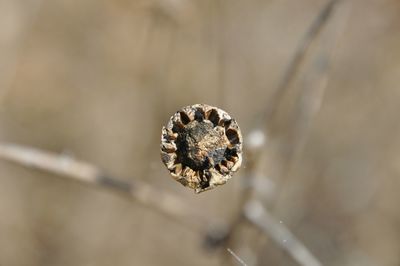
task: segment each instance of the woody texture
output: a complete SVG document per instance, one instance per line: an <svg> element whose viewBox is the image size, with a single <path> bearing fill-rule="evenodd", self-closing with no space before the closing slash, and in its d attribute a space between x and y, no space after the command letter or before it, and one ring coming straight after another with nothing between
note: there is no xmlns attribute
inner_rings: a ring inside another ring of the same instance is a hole
<svg viewBox="0 0 400 266"><path fill-rule="evenodd" d="M185 107L175 113L170 119L166 127L162 127L161 146L161 159L169 171L172 177L183 185L192 189L197 193L209 190L221 185L225 184L240 167L242 160L242 136L238 125L234 119L221 109L204 104L196 104L194 105Z"/></svg>

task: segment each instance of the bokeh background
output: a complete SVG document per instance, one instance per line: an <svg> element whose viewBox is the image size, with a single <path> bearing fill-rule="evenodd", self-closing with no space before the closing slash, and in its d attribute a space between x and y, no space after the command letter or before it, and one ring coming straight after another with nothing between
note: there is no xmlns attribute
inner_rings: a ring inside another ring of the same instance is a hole
<svg viewBox="0 0 400 266"><path fill-rule="evenodd" d="M205 216L229 222L239 213L240 197L248 164L227 184L212 191L197 195L173 181L159 159L160 129L175 111L186 105L204 103L221 107L237 119L246 141L255 128L266 128L265 145L258 153L261 159L251 172L258 179L254 196L306 246L323 265L342 266L398 266L400 262L400 30L400 2L396 0L348 0L337 4L302 60L297 72L277 104L276 91L304 36L327 2L319 0L230 0L115 0L111 1L29 0L0 0L0 140L68 155L95 164L126 181L140 180L157 188L174 194ZM0 160L0 266L68 265L240 265L222 246L211 251L204 248L205 232L191 229L147 206L101 189ZM249 265L298 265L282 248L252 225L243 222L235 231L228 245ZM271 105L278 105L272 120L259 119Z"/></svg>

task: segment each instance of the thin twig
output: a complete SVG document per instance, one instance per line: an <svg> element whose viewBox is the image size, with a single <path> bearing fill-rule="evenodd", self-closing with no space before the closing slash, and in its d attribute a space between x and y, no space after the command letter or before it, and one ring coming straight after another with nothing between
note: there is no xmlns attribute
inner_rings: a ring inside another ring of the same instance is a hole
<svg viewBox="0 0 400 266"><path fill-rule="evenodd" d="M289 128L293 138L290 151L285 159L286 164L280 178L284 182L279 186L282 188L290 175L294 164L301 152L306 140L308 131L312 121L320 108L329 75L330 66L340 33L343 31L350 10L350 6L346 5L342 5L340 10L337 10L332 26L331 31L326 30L324 33L327 37L321 37L321 51L315 57L310 69L306 69L306 74L308 78L307 83L300 85L302 92L297 102L296 110L291 122L294 126ZM274 243L287 252L299 265L306 266L321 266L322 264L307 248L304 244L293 235L288 228L274 218L262 205L259 201L251 201L247 202L244 212L244 217L259 228L274 241ZM318 17L324 17L326 25L328 14L332 16L333 4L340 1L331 1L323 12L326 14ZM283 194L278 191L278 195Z"/></svg>
<svg viewBox="0 0 400 266"><path fill-rule="evenodd" d="M319 35L331 16L333 10L335 6L340 0L330 0L321 10L318 15L311 24L306 32L296 47L295 52L293 56L290 60L286 69L278 85L270 98L269 104L266 105L266 107L263 119L268 122L274 117L279 106L285 94L301 69L302 66L310 48L315 41L317 40Z"/></svg>
<svg viewBox="0 0 400 266"><path fill-rule="evenodd" d="M247 264L235 253L229 248L227 248L227 250L239 263L243 266L247 266Z"/></svg>
<svg viewBox="0 0 400 266"><path fill-rule="evenodd" d="M276 117L276 112L286 92L291 86L301 69L307 56L310 54L311 46L316 42L322 31L327 24L333 13L333 9L340 0L330 0L321 10L315 20L314 20L297 46L294 55L290 61L286 70L271 99L271 104L268 104L263 115L263 119L267 124ZM287 249L287 245L283 246L281 240L278 239L271 228L278 228L279 232L285 232L287 236L291 236L290 232L284 225L272 226L264 225L251 219L242 213L248 208L253 196L254 191L251 187L247 187L242 190L240 205L242 207L236 217L231 224L222 242L226 247L233 245L231 236L242 223L244 218L253 222L252 224L262 229L264 233L272 238L276 244L285 249L299 265L321 265L318 261L305 247L301 242L296 239L296 247L300 247L300 253L305 253L307 262L314 262L304 264L304 258L297 252ZM251 155L248 162L244 175L247 179L251 179L255 176L256 170L260 163L262 153L261 146L265 143L262 143L254 149L249 151L247 155ZM267 127L255 128L253 132L264 134ZM269 215L266 219L264 214L263 220L275 225L273 218ZM320 85L320 79L316 82ZM326 75L327 71L322 74Z"/></svg>
<svg viewBox="0 0 400 266"><path fill-rule="evenodd" d="M308 133L314 119L319 112L328 83L329 75L335 51L339 38L345 27L350 9L351 4L344 2L337 7L337 14L330 25L320 37L321 41L317 44L323 48L315 55L311 62L310 67L305 70L306 73L304 77L305 82L299 85L301 93L294 109L292 117L289 120L289 133L285 142L285 146L289 147L283 156L282 160L285 164L280 174L280 189L284 188L292 173L295 164L300 157L307 140ZM278 190L276 195L283 195Z"/></svg>
<svg viewBox="0 0 400 266"><path fill-rule="evenodd" d="M290 85L299 71L303 61L311 44L316 40L321 30L328 20L329 17L334 6L340 0L331 0L323 7L316 18L312 23L302 39L300 40L293 57L290 61L286 70L273 96L271 102L274 103L266 106L265 113L265 118L267 123L274 114L275 116L275 110L280 102L280 100L284 93ZM261 157L261 149L264 144L264 140L262 143L253 149L248 151L247 155L251 154L251 158L248 158L247 164L245 170L244 176L249 179L255 176L255 172ZM245 194L242 198L242 204L245 205L251 193L251 189L246 189L241 193ZM264 139L265 137L265 133L263 129L255 128L249 135L254 133L261 134Z"/></svg>
<svg viewBox="0 0 400 266"><path fill-rule="evenodd" d="M50 172L62 177L76 180L89 185L110 189L155 209L180 222L190 225L190 228L198 228L202 229L210 223L209 218L205 217L198 212L183 203L183 200L171 194L153 187L137 180L128 182L111 176L107 174L98 167L83 161L79 161L65 155L52 153L38 149L7 143L0 143L0 158L26 167L38 169Z"/></svg>
<svg viewBox="0 0 400 266"><path fill-rule="evenodd" d="M244 212L245 217L253 224L262 230L264 234L269 236L278 246L289 254L299 265L304 266L322 266L322 263L318 261L302 242L295 237L283 224L279 222L270 214L269 214L259 201L249 201L246 206Z"/></svg>
<svg viewBox="0 0 400 266"><path fill-rule="evenodd" d="M267 134L265 132L269 125L268 124L276 116L278 107L280 104L285 93L291 86L298 74L301 70L305 60L310 55L312 45L317 41L323 30L332 16L334 8L341 0L330 0L327 4L323 6L317 16L311 24L303 37L297 46L294 54L288 65L288 66L283 75L280 82L271 98L271 103L266 106L264 116L264 120L267 126L260 129L256 127L249 135L255 133L263 135L264 139ZM330 54L325 57L325 64L319 74L312 80L310 82L312 86L318 88L304 89L304 93L310 92L304 96L301 95L298 101L303 100L300 104L304 110L309 110L315 114L318 110L316 102L320 103L323 95L324 86L326 86L326 81L328 73L329 67ZM247 178L252 178L254 175L255 169L259 165L262 154L261 147L264 143L249 152L253 154L251 161L246 170L246 174ZM309 95L313 93L319 96L318 101L313 98L314 103L310 108L307 103L305 104L301 104L304 102L304 98L311 98ZM313 115L308 115L307 118L313 117ZM290 151L288 156L292 156ZM309 125L309 121L307 121L307 125ZM294 123L293 124L298 125L298 123ZM302 129L305 128L303 124ZM297 137L296 140L301 139Z"/></svg>

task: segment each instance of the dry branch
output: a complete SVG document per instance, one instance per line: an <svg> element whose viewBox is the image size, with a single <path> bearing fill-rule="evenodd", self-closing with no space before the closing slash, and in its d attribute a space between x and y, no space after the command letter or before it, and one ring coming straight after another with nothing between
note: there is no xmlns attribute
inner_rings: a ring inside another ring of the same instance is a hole
<svg viewBox="0 0 400 266"><path fill-rule="evenodd" d="M330 0L320 11L317 16L311 24L306 32L296 47L294 54L291 58L288 64L278 85L275 89L265 110L264 116L264 120L268 122L274 117L278 108L282 101L285 94L290 87L292 83L295 79L300 71L312 45L318 38L320 34L328 22L331 17L333 10L340 0Z"/></svg>
<svg viewBox="0 0 400 266"><path fill-rule="evenodd" d="M318 47L313 48L314 52L307 57L311 58L310 63L305 65L302 70L304 74L302 78L303 82L299 82L298 88L301 92L297 101L293 109L293 113L288 120L288 134L285 139L284 144L287 148L282 159L284 166L280 174L280 180L281 182L280 189L284 188L292 175L295 164L300 158L308 137L308 133L314 119L317 115L320 109L328 83L331 67L338 41L345 27L351 6L348 2L343 2L339 5L335 6L335 12L332 11L333 7L328 4L330 17L332 17L330 23L325 25L325 30L319 34ZM278 195L283 194L278 191Z"/></svg>
<svg viewBox="0 0 400 266"><path fill-rule="evenodd" d="M242 260L244 259L242 259L234 252L229 248L227 248L227 250L239 263L243 266L247 266L247 264Z"/></svg>
<svg viewBox="0 0 400 266"><path fill-rule="evenodd" d="M183 200L169 193L162 191L142 182L136 180L128 182L118 179L107 174L98 167L86 162L76 160L68 156L61 154L57 154L41 150L8 143L0 143L0 158L12 162L22 165L26 167L38 169L50 172L65 178L74 179L83 183L104 188L110 189L155 209L178 221L189 225L191 228L196 227L203 229L209 223L209 219L185 205Z"/></svg>
<svg viewBox="0 0 400 266"><path fill-rule="evenodd" d="M263 208L258 208L258 215L254 215L255 205L252 199L254 196L254 191L250 186L242 190L241 199L241 207L239 212L231 224L227 233L222 242L225 243L225 247L233 245L231 236L242 223L244 219L249 221L272 239L276 245L286 251L299 265L306 266L318 266L322 265L302 243L297 239L293 235L284 225L277 223L273 217ZM298 75L303 69L306 60L311 53L317 41L333 15L339 0L330 0L325 4L300 41L276 89L273 93L272 97L263 114L264 123L271 123L276 118L277 110L283 100L285 94L292 85ZM301 88L301 94L297 104L301 107L302 119L299 123L305 123L297 128L289 128L289 130L301 131L300 137L294 139L298 142L293 143L293 147L297 147L289 151L289 158L295 158L297 152L300 150L306 136L306 128L308 128L318 109L314 103L320 103L323 95L329 70L328 64L331 59L333 46L331 45L323 51L324 67L318 74L310 78L311 88ZM244 174L247 179L251 179L255 176L257 167L259 166L262 153L261 148L262 143L254 149L247 152L252 155L245 170ZM256 128L250 134L256 133L264 139L266 135L267 126L262 128ZM312 98L313 103L310 108L309 102L304 102L304 97ZM330 39L334 44L337 39L337 34L333 34ZM285 245L282 244L283 239L287 239Z"/></svg>
<svg viewBox="0 0 400 266"><path fill-rule="evenodd" d="M303 243L299 240L281 223L274 218L271 214L266 211L260 202L256 201L251 201L247 203L244 212L244 214L248 221L249 221L257 227L261 229L264 234L269 236L279 247L287 252L299 265L306 266L322 266L321 262L315 257L312 254Z"/></svg>

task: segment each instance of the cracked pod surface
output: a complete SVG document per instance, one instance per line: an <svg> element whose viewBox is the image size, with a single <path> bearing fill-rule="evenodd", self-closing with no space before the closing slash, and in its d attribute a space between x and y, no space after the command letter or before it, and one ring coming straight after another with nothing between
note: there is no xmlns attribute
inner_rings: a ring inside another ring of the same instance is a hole
<svg viewBox="0 0 400 266"><path fill-rule="evenodd" d="M162 128L161 143L161 159L169 171L172 177L183 185L192 189L197 193L211 189L217 186L225 184L240 167L242 160L242 136L237 122L224 111L218 108L204 104L194 104L196 105L187 106L176 112L170 119L167 125Z"/></svg>

